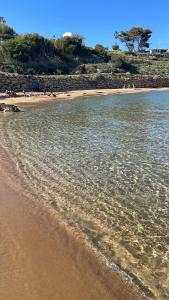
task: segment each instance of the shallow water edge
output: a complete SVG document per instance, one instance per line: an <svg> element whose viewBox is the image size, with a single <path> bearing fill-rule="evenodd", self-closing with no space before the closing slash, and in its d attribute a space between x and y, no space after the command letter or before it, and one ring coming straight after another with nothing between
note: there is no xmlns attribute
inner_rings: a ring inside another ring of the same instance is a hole
<svg viewBox="0 0 169 300"><path fill-rule="evenodd" d="M50 273L51 258L47 256L48 250L54 260L51 264L55 264L55 260L58 254L56 250L58 246L58 241L64 254L68 255L68 260L72 260L69 264L75 264L78 271L79 279L81 283L87 280L88 292L84 295L84 290L81 285L79 287L84 299L101 299L128 299L132 300L146 298L135 285L129 276L119 270L119 268L114 264L110 266L107 260L94 249L84 235L79 231L67 225L53 209L46 203L39 202L25 182L23 177L16 172L15 162L11 160L8 153L1 146L0 153L1 177L1 189L5 181L5 187L3 192L8 198L4 205L2 193L0 197L0 202L1 208L6 207L0 210L1 225L3 229L3 240L5 235L5 246L4 251L10 248L9 252L13 251L13 247L11 247L11 239L16 239L14 243L17 247L16 260L13 256L11 260L9 253L9 261L12 260L11 266L11 271L14 275L11 284L11 288L7 291L6 287L2 283L1 295L4 295L5 299L10 299L9 294L15 299L23 293L26 295L25 299L29 299L33 286L37 299L41 299L42 295L38 288L42 288L43 293L47 298L52 292L52 288L55 295L57 293L56 284L58 277L58 271L54 270ZM25 257L26 265L24 260L25 273L21 277L16 273L15 277L15 269L22 267L22 260L25 254L29 257ZM8 216L10 221L10 227L15 228L14 235L12 231L8 235L9 226L3 226L4 218L8 220ZM45 290L42 287L44 280L50 281L50 288ZM64 265L66 263L65 258L61 257L65 270L70 271L72 267ZM20 238L20 227L15 226L16 220L24 229L23 234ZM32 263L39 266L40 269L37 275ZM50 236L44 246L42 242L45 236ZM36 261L32 260L32 252L36 251ZM26 280L30 280L28 289L25 289ZM32 228L29 231L29 224L34 224L35 221L36 226ZM69 295L71 293L71 284L66 281L69 287ZM96 290L91 294L90 289L96 286ZM46 272L45 277L41 276L42 269ZM44 268L40 266L44 258L45 254ZM4 261L4 271L9 268ZM64 272L62 280L68 280ZM8 282L10 275L10 271L6 279L6 283ZM61 299L66 299L67 296L63 294ZM12 195L7 191L12 188ZM52 255L51 246L51 242L54 255ZM35 271L35 277L31 275ZM90 275L86 279L86 273ZM18 291L13 287L16 285ZM40 230L37 232L37 225ZM40 258L37 262L37 260L40 253ZM41 245L36 245L38 241ZM73 295L73 300L77 296ZM16 240L19 235L19 241ZM1 248L3 250L3 242ZM74 285L72 289L76 289ZM40 276L37 279L36 275ZM23 288L19 289L20 285Z"/></svg>

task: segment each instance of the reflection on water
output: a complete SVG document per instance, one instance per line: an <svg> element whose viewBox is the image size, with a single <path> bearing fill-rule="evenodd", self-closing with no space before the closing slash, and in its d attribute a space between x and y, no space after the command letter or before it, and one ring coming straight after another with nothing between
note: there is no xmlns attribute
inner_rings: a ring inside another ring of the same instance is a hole
<svg viewBox="0 0 169 300"><path fill-rule="evenodd" d="M80 227L98 249L111 261L115 262L129 273L135 276L151 289L158 299L169 299L169 220L168 216L169 210L169 93L152 92L140 94L105 96L59 102L28 112L1 119L1 123L5 126L7 141L16 160L19 169L37 193L52 205L71 225Z"/></svg>

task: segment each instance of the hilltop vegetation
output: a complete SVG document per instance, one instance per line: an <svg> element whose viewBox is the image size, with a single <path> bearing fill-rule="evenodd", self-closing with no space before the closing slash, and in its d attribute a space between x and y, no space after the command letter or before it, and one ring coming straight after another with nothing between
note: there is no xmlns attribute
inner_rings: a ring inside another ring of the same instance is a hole
<svg viewBox="0 0 169 300"><path fill-rule="evenodd" d="M48 39L36 33L30 33L22 35L17 34L14 29L6 24L4 18L0 17L0 71L11 72L16 72L22 74L75 74L104 73L123 74L128 73L154 75L169 75L169 62L168 58L157 58L152 56L143 57L137 54L137 51L140 51L149 47L148 41L151 35L151 30L138 27L134 27L128 31L115 32L115 38L126 45L128 51L121 51L118 44L113 45L111 50L103 46L98 44L93 48L86 46L84 42L84 38L78 35L67 36L57 39L55 37Z"/></svg>

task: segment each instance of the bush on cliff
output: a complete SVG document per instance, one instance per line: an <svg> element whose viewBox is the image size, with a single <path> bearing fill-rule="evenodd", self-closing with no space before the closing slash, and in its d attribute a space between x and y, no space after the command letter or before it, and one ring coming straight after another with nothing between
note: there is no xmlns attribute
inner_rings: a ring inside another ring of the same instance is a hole
<svg viewBox="0 0 169 300"><path fill-rule="evenodd" d="M102 61L107 63L108 62L111 60L111 55L109 50L107 49L109 48L106 48L99 44L97 44L94 49L94 53L102 59Z"/></svg>
<svg viewBox="0 0 169 300"><path fill-rule="evenodd" d="M83 50L83 37L82 37L78 35L74 35L71 37L68 36L60 38L56 40L54 40L54 44L57 51L59 53L63 55L67 55L72 57L73 56L80 56Z"/></svg>
<svg viewBox="0 0 169 300"><path fill-rule="evenodd" d="M103 65L103 69L106 73L110 71L114 73L122 72L129 68L129 64L121 59L119 54L116 54L115 61L111 63L112 55L112 51L99 44L94 47L96 48L89 47L84 44L84 38L78 35L67 36L57 39L54 36L52 39L48 39L35 33L30 33L23 35L17 35L13 29L6 24L5 20L1 16L0 23L0 71L15 72L22 74L81 74L91 72L99 72L99 68L95 67L93 69L92 65L96 65L98 64ZM88 69L87 65L90 65Z"/></svg>
<svg viewBox="0 0 169 300"><path fill-rule="evenodd" d="M9 54L11 58L20 62L25 63L36 60L43 57L45 59L54 56L54 53L55 49L53 43L41 36L37 34L28 34L21 36L17 36L17 37L8 41L4 44L4 47Z"/></svg>
<svg viewBox="0 0 169 300"><path fill-rule="evenodd" d="M4 41L15 37L17 35L13 28L7 25L5 20L1 18L0 21L0 41Z"/></svg>
<svg viewBox="0 0 169 300"><path fill-rule="evenodd" d="M3 48L7 56L8 60L12 65L16 66L16 70L20 73L29 73L29 70L31 70L31 73L35 73L39 74L43 73L47 74L48 73L55 73L56 70L63 67L61 59L57 56L56 51L54 45L50 40L43 37L37 34L25 34L27 35L18 36L5 42L3 45Z"/></svg>

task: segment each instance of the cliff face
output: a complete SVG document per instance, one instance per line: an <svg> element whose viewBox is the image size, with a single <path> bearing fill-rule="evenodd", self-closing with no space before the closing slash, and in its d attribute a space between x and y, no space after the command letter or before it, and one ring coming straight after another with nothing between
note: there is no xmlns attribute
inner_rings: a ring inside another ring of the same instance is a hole
<svg viewBox="0 0 169 300"><path fill-rule="evenodd" d="M126 76L122 76L116 77L110 74L78 75L42 76L26 75L22 75L6 73L0 73L0 92L3 93L7 90L11 90L17 92L27 91L41 92L46 91L57 92L73 90L96 89L109 89L134 87L139 88L152 88L169 87L169 77L149 76L138 76L134 75Z"/></svg>

